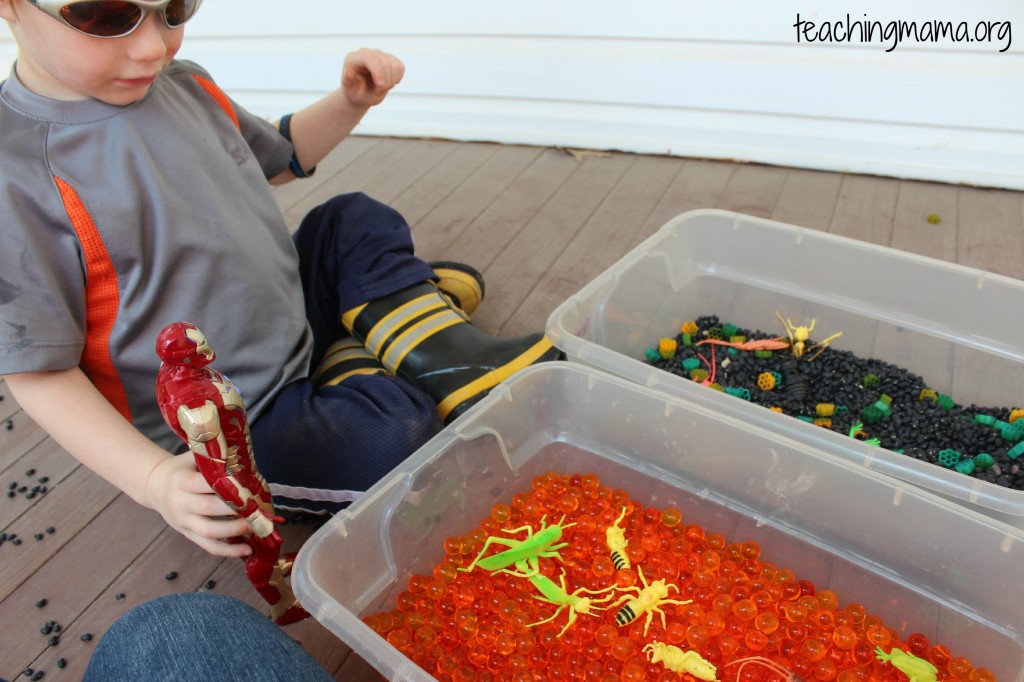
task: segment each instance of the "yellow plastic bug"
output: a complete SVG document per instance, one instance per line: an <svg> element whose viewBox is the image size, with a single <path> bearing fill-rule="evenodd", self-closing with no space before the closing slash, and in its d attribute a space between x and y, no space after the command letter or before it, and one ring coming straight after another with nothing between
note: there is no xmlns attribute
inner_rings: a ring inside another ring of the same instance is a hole
<svg viewBox="0 0 1024 682"><path fill-rule="evenodd" d="M644 631L645 636L656 612L660 615L662 626L666 628L666 619L665 614L658 606L665 604L683 605L690 604L692 600L685 601L666 599L670 592L669 588L673 588L678 592L678 587L673 584L667 585L664 579L648 584L641 570L638 566L638 575L644 587L641 589L634 586L622 589L627 592L635 591L637 595L635 599L628 594L622 597L610 607L614 608L622 604L615 618L616 624L621 627L632 623L645 613L647 614Z"/></svg>
<svg viewBox="0 0 1024 682"><path fill-rule="evenodd" d="M842 336L843 332L839 332L818 343L808 345L809 335L814 329L817 320L812 318L810 326L794 326L788 318L783 318L779 312L775 311L777 317L784 327L790 342L790 346L794 356L801 357L807 350L818 349L807 361L813 361L835 339Z"/></svg>
<svg viewBox="0 0 1024 682"><path fill-rule="evenodd" d="M717 668L694 651L683 652L679 647L658 642L653 642L646 645L642 651L647 654L650 662L655 663L662 663L667 670L678 673L687 673L700 680L707 682L717 682Z"/></svg>
<svg viewBox="0 0 1024 682"><path fill-rule="evenodd" d="M630 568L630 563L625 553L628 545L623 529L619 525L624 518L628 509L624 506L620 515L613 524L606 529L606 542L610 552L612 561L616 570L626 569Z"/></svg>

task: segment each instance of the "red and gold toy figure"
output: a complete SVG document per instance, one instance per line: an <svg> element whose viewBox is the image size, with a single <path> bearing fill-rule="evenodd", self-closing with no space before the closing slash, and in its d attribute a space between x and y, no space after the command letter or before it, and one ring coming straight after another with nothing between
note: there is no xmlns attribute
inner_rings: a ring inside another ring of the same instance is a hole
<svg viewBox="0 0 1024 682"><path fill-rule="evenodd" d="M279 626L295 622L307 616L284 579L291 571L293 557L281 554L282 540L274 525L283 520L275 514L268 485L258 471L252 453L250 434L244 402L230 379L208 366L216 358L203 333L191 323L177 322L164 328L157 338L156 351L162 363L157 377L156 393L161 412L166 422L187 444L194 456L199 470L218 496L240 516L246 519L253 532L231 540L248 543L253 552L244 559L247 577L261 595L271 606L271 617Z"/></svg>

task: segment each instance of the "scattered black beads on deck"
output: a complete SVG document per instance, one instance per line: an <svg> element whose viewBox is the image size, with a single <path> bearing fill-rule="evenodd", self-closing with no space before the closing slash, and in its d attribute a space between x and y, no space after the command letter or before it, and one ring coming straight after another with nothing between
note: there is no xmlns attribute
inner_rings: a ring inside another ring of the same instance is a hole
<svg viewBox="0 0 1024 682"><path fill-rule="evenodd" d="M1013 408L955 405L955 396L942 396L933 392L924 379L904 369L880 360L860 358L848 351L827 347L812 361L813 350L798 358L788 349L760 353L714 345L714 383L737 398L807 421L821 420L819 426L864 440L877 439L883 448L1006 488L1024 490L1024 440L1014 439L1014 428L1021 430L1020 418L1009 424ZM709 338L745 337L747 341L779 337L778 333L768 334L721 323L717 316L710 315L695 319L697 331L685 338L682 332L673 338L677 344L674 353L659 354L657 347L648 352L648 361L663 370L690 380L693 369L709 370L713 344L696 344ZM768 372L776 384L766 390L771 381L761 377ZM999 425L1008 425L1006 438ZM834 409L831 415L819 414Z"/></svg>

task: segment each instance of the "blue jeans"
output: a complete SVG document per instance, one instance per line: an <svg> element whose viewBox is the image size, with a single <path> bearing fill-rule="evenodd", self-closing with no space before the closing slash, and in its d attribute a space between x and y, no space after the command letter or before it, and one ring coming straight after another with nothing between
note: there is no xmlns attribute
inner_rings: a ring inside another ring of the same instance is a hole
<svg viewBox="0 0 1024 682"><path fill-rule="evenodd" d="M115 682L121 680L136 680L147 682L190 680L265 682L330 682L334 679L277 626L255 609L230 597L209 593L182 593L156 598L133 609L119 619L101 639L83 677L83 682Z"/></svg>

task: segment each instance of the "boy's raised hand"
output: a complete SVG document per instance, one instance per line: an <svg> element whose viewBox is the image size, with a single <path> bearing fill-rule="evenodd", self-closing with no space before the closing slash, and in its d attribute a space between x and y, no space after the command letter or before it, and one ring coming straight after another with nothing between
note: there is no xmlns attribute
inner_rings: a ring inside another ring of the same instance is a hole
<svg viewBox="0 0 1024 682"><path fill-rule="evenodd" d="M382 102L390 90L401 81L405 70L403 62L393 55L377 49L362 48L348 54L345 59L341 80L342 91L349 104L357 108L368 108Z"/></svg>

